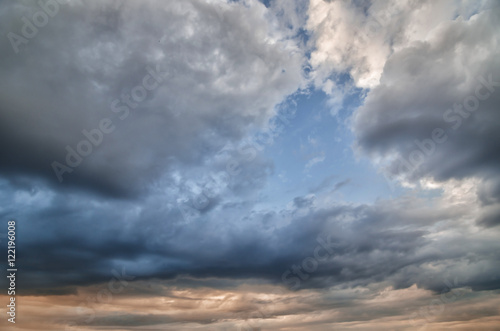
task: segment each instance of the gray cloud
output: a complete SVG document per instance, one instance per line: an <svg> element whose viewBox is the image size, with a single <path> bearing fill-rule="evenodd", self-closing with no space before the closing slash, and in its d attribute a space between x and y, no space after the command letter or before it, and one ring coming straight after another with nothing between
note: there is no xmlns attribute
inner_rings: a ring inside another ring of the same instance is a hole
<svg viewBox="0 0 500 331"><path fill-rule="evenodd" d="M498 244L494 238L496 232L475 234L466 232L474 215L463 210L474 209L468 206L450 208L408 198L380 202L374 205L341 205L325 207L318 201L311 205L309 197L298 197L291 209L255 211L252 204L217 204L187 224L176 205L166 203L163 196L152 196L145 200L133 203L129 201L104 202L89 195L56 193L40 184L35 194L31 188L16 191L15 196L5 193L0 197L5 206L15 206L25 211L5 209L6 217L17 216L19 245L23 247L24 272L20 277L25 293L57 293L58 289L71 290L71 286L88 285L109 280L112 270L125 270L138 279L172 279L184 275L202 279L211 277L236 279L253 278L295 289L297 281L300 289L325 288L336 285L365 286L373 283L384 282L398 288L405 288L414 284L438 292L443 289L441 277L459 277L461 286L469 286L474 290L497 289L500 284L497 277L500 266L492 251ZM304 259L314 256L317 246L321 250L320 255L329 255L328 261L319 263L314 271L305 272ZM284 271L293 270L295 264L306 277L291 272L282 282ZM5 183L3 192L14 192L13 188Z"/></svg>
<svg viewBox="0 0 500 331"><path fill-rule="evenodd" d="M110 118L114 131L103 135L102 142L70 173L63 173L63 185L84 187L117 196L128 196L142 193L175 162L187 165L204 163L228 142L236 142L253 126L264 124L274 113L274 107L301 86L303 56L293 40L284 37L264 18L267 8L257 3L247 7L239 3L209 4L199 1L186 1L177 4L152 1L137 3L77 1L59 6L59 12L26 44L19 45L19 53L15 53L8 38L2 38L0 48L4 54L0 69L2 76L0 102L2 172L10 175L29 174L40 176L53 183L59 184L51 165L55 160L66 166L67 145L77 151L79 142L89 139L81 132L98 129L102 119ZM40 9L36 4L2 2L0 30L3 36L10 32L22 34L22 17L30 18ZM156 86L159 74L149 74L157 67L164 78L160 85L144 93L143 83Z"/></svg>
<svg viewBox="0 0 500 331"><path fill-rule="evenodd" d="M369 92L363 105L354 116L354 129L357 136L357 148L371 157L387 162L386 171L392 176L402 176L411 182L427 177L440 181L473 177L481 179L489 191L488 204L498 203L498 172L500 161L497 149L500 139L497 128L500 124L500 117L497 111L500 105L500 62L498 58L498 25L500 12L498 7L479 13L468 20L458 20L445 22L435 30L435 34L427 40L412 43L391 55L385 65L380 85ZM498 223L498 212L490 211L487 216L480 218L479 223L490 226ZM481 198L486 199L484 189Z"/></svg>

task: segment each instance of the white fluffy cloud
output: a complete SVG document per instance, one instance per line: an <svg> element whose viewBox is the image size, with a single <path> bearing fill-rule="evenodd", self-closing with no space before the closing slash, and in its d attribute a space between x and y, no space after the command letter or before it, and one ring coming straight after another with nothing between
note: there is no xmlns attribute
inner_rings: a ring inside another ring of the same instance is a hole
<svg viewBox="0 0 500 331"><path fill-rule="evenodd" d="M329 82L330 76L345 72L350 74L356 87L365 88L372 88L378 85L387 59L396 51L406 47L416 41L424 41L431 37L434 29L439 25L460 15L468 17L479 8L488 7L487 2L463 1L454 1L450 0L437 2L431 1L374 1L356 2L311 0L308 12L307 29L312 33L312 44L311 63L315 73L315 82L317 86L323 86L327 93L332 93L333 86Z"/></svg>

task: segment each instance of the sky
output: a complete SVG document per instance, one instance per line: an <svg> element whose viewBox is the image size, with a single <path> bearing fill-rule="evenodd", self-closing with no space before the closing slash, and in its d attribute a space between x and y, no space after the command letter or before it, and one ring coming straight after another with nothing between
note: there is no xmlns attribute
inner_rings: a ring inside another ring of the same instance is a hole
<svg viewBox="0 0 500 331"><path fill-rule="evenodd" d="M0 231L0 245L7 256L8 220L16 222L16 320L9 322L7 257L2 258L1 330L116 330L282 331L365 330L500 330L500 49L500 10L499 1L445 0L436 1L210 0L161 1L89 0L0 0Z"/></svg>

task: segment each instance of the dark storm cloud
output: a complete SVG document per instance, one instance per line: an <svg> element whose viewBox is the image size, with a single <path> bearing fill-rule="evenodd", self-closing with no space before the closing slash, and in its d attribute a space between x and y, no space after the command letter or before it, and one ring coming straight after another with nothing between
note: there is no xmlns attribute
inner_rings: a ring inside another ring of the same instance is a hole
<svg viewBox="0 0 500 331"><path fill-rule="evenodd" d="M41 184L37 189L16 190L14 195L2 194L2 203L6 206L31 206L22 210L7 209L7 216L15 215L18 221L18 242L23 248L22 258L24 271L19 280L23 292L43 294L72 291L72 287L109 281L117 272L135 280L158 279L172 279L182 276L201 278L242 279L255 278L291 289L324 288L336 285L362 286L385 281L397 288L405 288L415 284L438 292L443 289L442 277L459 277L461 286L470 286L476 290L498 288L498 274L500 266L491 250L498 246L489 236L466 234L466 228L452 220L460 217L463 211L446 208L425 207L425 202L406 199L378 203L374 205L321 207L309 197L297 197L294 207L276 212L252 210L252 204L219 204L200 214L198 218L186 222L177 206L153 199L140 202L100 201L91 195L55 193ZM318 249L321 256L328 256L328 261L320 261L312 272L310 259L315 257ZM430 229L439 223L443 233L442 239L432 239ZM3 183L4 192L13 192L12 187ZM463 244L466 235L468 244ZM463 261L464 255L471 258Z"/></svg>
<svg viewBox="0 0 500 331"><path fill-rule="evenodd" d="M246 7L239 3L209 4L199 1L168 2L154 1L132 2L105 2L89 1L60 4L57 13L26 42L18 45L7 38L1 38L0 89L0 171L9 176L34 175L60 186L76 186L115 196L135 196L142 193L176 161L187 166L204 162L229 142L240 139L250 126L264 124L274 112L274 107L302 84L302 56L293 41L282 38L264 18L265 7L257 3ZM23 37L23 18L32 19L42 9L34 2L1 2L0 33L5 36L10 32ZM78 162L78 156L72 155L76 168L67 163L68 146L79 153L90 145L77 147L79 143L89 139L82 130L92 131L96 142L91 153ZM53 161L70 166L74 172L63 172L61 185L53 168ZM111 133L102 133L102 119L109 119L105 126ZM101 139L96 129L101 129Z"/></svg>

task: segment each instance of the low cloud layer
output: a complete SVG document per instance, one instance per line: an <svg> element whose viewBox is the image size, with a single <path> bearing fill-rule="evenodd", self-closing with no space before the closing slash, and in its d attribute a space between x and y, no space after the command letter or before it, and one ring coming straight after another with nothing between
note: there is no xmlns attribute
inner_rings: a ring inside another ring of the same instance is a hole
<svg viewBox="0 0 500 331"><path fill-rule="evenodd" d="M38 191L18 191L14 197L2 196L3 205L21 206L28 211L18 214L20 243L26 250L24 257L26 273L20 277L25 284L22 288L29 293L44 292L52 288L85 285L107 280L112 270L124 269L139 279L170 279L183 275L198 277L254 277L295 290L307 288L325 288L336 285L367 286L373 282L385 282L396 288L405 288L413 284L438 292L444 288L438 277L460 278L461 285L477 290L497 289L499 285L498 273L500 266L491 251L498 248L496 234L476 227L474 220L481 208L471 184L463 186L449 186L442 198L433 202L407 197L372 205L333 205L324 197L297 197L289 207L279 210L254 211L251 203L219 203L190 222L186 222L178 205L168 205L157 196L141 203L117 202L111 204L94 199L81 200L80 195L52 194L40 187ZM4 214L13 215L16 211L4 208Z"/></svg>

